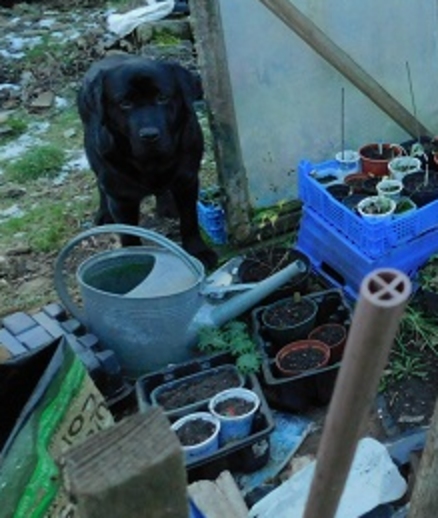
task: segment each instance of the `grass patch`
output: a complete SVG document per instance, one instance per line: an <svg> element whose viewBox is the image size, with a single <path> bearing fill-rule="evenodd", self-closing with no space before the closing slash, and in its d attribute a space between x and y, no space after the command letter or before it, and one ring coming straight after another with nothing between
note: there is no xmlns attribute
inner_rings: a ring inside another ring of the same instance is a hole
<svg viewBox="0 0 438 518"><path fill-rule="evenodd" d="M173 46L178 45L181 41L180 39L166 30L155 31L151 42L157 45L166 46Z"/></svg>
<svg viewBox="0 0 438 518"><path fill-rule="evenodd" d="M59 147L51 144L36 147L27 151L18 160L6 164L4 168L7 180L15 181L19 183L23 183L43 177L53 177L59 173L65 161L65 152Z"/></svg>
<svg viewBox="0 0 438 518"><path fill-rule="evenodd" d="M1 233L4 241L11 240L15 234L24 234L33 250L37 252L41 252L45 253L55 251L61 248L74 232L80 230L81 222L85 220L89 214L91 202L90 200L80 200L71 204L61 201L51 204L46 203L29 210L22 217L10 219L0 225Z"/></svg>
<svg viewBox="0 0 438 518"><path fill-rule="evenodd" d="M21 135L27 131L28 125L26 121L21 118L16 117L12 116L8 117L4 124L8 129L9 131L3 135L0 139L0 143L5 143L17 138Z"/></svg>

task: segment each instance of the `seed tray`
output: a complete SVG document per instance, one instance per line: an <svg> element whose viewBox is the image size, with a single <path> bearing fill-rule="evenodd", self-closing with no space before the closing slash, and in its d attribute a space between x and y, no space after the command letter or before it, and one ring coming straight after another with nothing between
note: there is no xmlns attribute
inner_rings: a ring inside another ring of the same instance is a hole
<svg viewBox="0 0 438 518"><path fill-rule="evenodd" d="M293 377L282 377L277 371L274 358L278 347L268 338L260 317L264 307L256 307L251 314L254 339L262 355L262 365L260 377L263 390L269 404L276 408L296 412L301 412L312 406L324 406L330 401L341 362L320 369L309 371ZM316 319L315 327L327 322L339 322L348 328L351 320L351 308L345 299L341 290L333 289L307 295L317 303L319 308ZM321 305L324 301L330 301L326 308Z"/></svg>
<svg viewBox="0 0 438 518"><path fill-rule="evenodd" d="M220 447L218 451L203 459L187 462L186 467L189 479L194 480L205 478L211 479L217 477L223 469L251 472L263 466L269 458L269 436L275 427L275 423L270 409L267 403L257 377L253 375L246 375L244 379L244 386L256 392L260 399L260 406L255 417L251 434L245 438ZM145 411L152 403L150 396L152 390L164 383L172 381L224 365L234 365L234 358L229 354L223 353L179 364L147 375L137 380L136 389L138 404L140 411ZM201 409L208 409L206 403ZM170 418L171 422L175 420L174 416Z"/></svg>
<svg viewBox="0 0 438 518"><path fill-rule="evenodd" d="M299 196L305 206L310 208L354 245L364 255L371 258L377 258L390 253L394 249L415 239L427 232L438 228L438 201L432 202L416 210L386 218L381 221L369 221L362 218L333 197L314 177L316 171L319 175L335 170L339 167L336 161L328 161L317 164L313 164L306 160L302 160L298 167L298 180Z"/></svg>

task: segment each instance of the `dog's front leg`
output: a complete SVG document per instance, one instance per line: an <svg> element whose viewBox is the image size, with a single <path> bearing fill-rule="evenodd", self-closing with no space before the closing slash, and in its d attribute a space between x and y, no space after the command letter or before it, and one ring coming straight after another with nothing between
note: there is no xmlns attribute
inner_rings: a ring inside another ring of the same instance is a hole
<svg viewBox="0 0 438 518"><path fill-rule="evenodd" d="M140 208L140 201L128 200L117 200L109 196L107 196L108 207L111 215L115 223L137 226L139 222ZM138 237L128 234L121 234L120 238L122 246L136 246L141 245L141 241Z"/></svg>
<svg viewBox="0 0 438 518"><path fill-rule="evenodd" d="M172 190L174 198L180 217L180 230L183 248L192 255L196 257L208 268L213 268L217 263L218 258L216 253L204 242L199 231L196 207L198 192L198 179L189 181L185 180L177 183Z"/></svg>

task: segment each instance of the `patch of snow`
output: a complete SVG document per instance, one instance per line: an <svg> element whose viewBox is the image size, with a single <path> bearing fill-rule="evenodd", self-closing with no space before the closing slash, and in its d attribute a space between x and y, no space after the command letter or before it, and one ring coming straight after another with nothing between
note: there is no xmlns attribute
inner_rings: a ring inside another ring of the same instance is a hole
<svg viewBox="0 0 438 518"><path fill-rule="evenodd" d="M0 84L0 91L5 90L13 90L17 91L20 90L20 86L15 84L9 83L4 83Z"/></svg>
<svg viewBox="0 0 438 518"><path fill-rule="evenodd" d="M32 146L39 145L42 143L35 135L39 135L45 132L49 127L49 123L47 122L30 123L27 133L20 136L14 142L10 142L4 146L0 146L0 160L10 160L18 157Z"/></svg>
<svg viewBox="0 0 438 518"><path fill-rule="evenodd" d="M25 53L21 52L14 53L14 54L6 50L2 49L0 49L0 56L6 59L20 59L24 57L25 55Z"/></svg>
<svg viewBox="0 0 438 518"><path fill-rule="evenodd" d="M37 25L42 28L49 28L53 26L56 22L56 19L54 18L48 18L46 19L40 20Z"/></svg>
<svg viewBox="0 0 438 518"><path fill-rule="evenodd" d="M10 207L4 210L0 211L0 223L1 223L9 219L14 218L22 217L24 215L24 211L17 205L15 204Z"/></svg>
<svg viewBox="0 0 438 518"><path fill-rule="evenodd" d="M67 99L60 97L56 96L55 99L55 107L58 108L65 108L69 106L69 102Z"/></svg>
<svg viewBox="0 0 438 518"><path fill-rule="evenodd" d="M5 39L9 48L13 52L19 52L25 49L33 48L42 42L42 37L40 36L27 37L25 38L13 35L11 36L7 36Z"/></svg>

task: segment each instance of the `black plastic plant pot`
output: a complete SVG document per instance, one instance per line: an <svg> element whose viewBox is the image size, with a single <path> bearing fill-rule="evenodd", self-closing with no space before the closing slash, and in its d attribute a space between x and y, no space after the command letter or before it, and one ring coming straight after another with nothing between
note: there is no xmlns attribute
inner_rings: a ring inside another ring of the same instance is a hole
<svg viewBox="0 0 438 518"><path fill-rule="evenodd" d="M350 191L350 187L348 185L344 184L334 184L332 185L327 187L327 192L329 192L336 200L340 201L344 198L349 195Z"/></svg>
<svg viewBox="0 0 438 518"><path fill-rule="evenodd" d="M282 299L270 305L264 307L261 313L261 320L270 338L278 350L283 346L289 343L306 337L313 328L315 324L318 308L317 304L308 296L297 300L293 297Z"/></svg>
<svg viewBox="0 0 438 518"><path fill-rule="evenodd" d="M429 177L427 183L425 181L425 171L420 171L406 175L403 181L404 189L408 197L419 207L421 207L438 199L438 172L434 171L429 171Z"/></svg>
<svg viewBox="0 0 438 518"><path fill-rule="evenodd" d="M296 260L300 260L304 262L306 268L304 272L299 274L260 302L259 305L267 305L283 298L291 296L296 292L306 294L308 286L308 281L311 271L311 261L305 254L292 248L280 247L271 247L267 248L255 249L248 253L238 268L237 276L240 283L251 283L263 280L287 266Z"/></svg>

